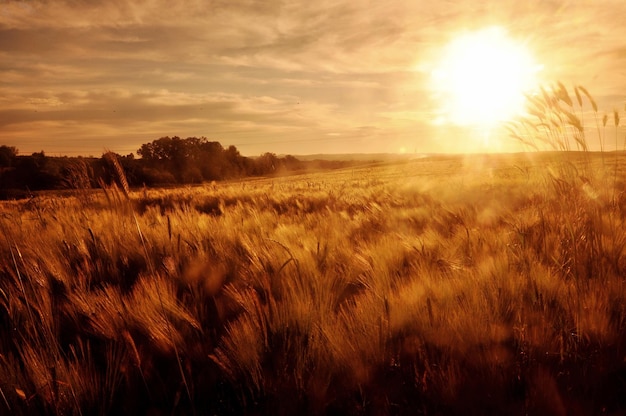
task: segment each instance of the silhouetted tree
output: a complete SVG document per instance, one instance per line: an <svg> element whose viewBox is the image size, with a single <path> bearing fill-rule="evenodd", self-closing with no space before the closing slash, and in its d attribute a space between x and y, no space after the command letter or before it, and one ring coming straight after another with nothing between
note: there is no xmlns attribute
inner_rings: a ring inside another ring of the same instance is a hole
<svg viewBox="0 0 626 416"><path fill-rule="evenodd" d="M291 155L287 155L282 159L282 163L284 167L284 168L290 171L294 171L299 170L303 168L303 166L302 162L295 157Z"/></svg>
<svg viewBox="0 0 626 416"><path fill-rule="evenodd" d="M11 167L16 159L18 151L16 147L3 145L0 148L0 167Z"/></svg>
<svg viewBox="0 0 626 416"><path fill-rule="evenodd" d="M136 153L142 157L137 160L133 153L123 156L108 152L100 158L91 158L48 157L43 151L34 153L28 156L17 156L17 148L3 145L0 146L0 189L26 190L35 190L64 188L85 189L96 186L102 181L109 184L120 175L105 155L114 157L123 172L129 186L158 185L180 183L197 183L208 180L217 180L255 175L269 175L278 173L283 170L299 170L304 164L293 156L278 157L273 153L268 152L255 159L242 156L237 148L232 145L225 148L217 141L210 141L204 137L190 137L183 139L177 136L172 137L166 136L142 145Z"/></svg>
<svg viewBox="0 0 626 416"><path fill-rule="evenodd" d="M276 172L279 166L279 160L275 153L266 152L256 159L256 163L257 169L256 174L264 175L265 174L271 174Z"/></svg>
<svg viewBox="0 0 626 416"><path fill-rule="evenodd" d="M56 158L50 158L45 155L44 151L34 153L30 156L21 157L16 160L14 173L16 178L16 186L20 188L28 188L32 190L55 189L62 187L63 178L62 169L62 162Z"/></svg>
<svg viewBox="0 0 626 416"><path fill-rule="evenodd" d="M216 180L223 179L225 170L224 149L222 145L218 142L212 141L210 142L205 139L200 145L198 151L198 158L197 163L202 175L205 180Z"/></svg>
<svg viewBox="0 0 626 416"><path fill-rule="evenodd" d="M248 158L243 157L235 146L231 145L225 150L224 155L225 161L227 168L224 174L224 178L231 178L244 176L248 175L247 164Z"/></svg>
<svg viewBox="0 0 626 416"><path fill-rule="evenodd" d="M176 137L163 137L152 142L142 145L138 152L149 168L170 172L180 183L198 182L205 180L216 180L241 176L247 173L245 158L239 152L235 146L230 146L226 150L218 141L210 141L204 137L190 137L183 139Z"/></svg>
<svg viewBox="0 0 626 416"><path fill-rule="evenodd" d="M202 180L203 172L200 167L201 164L206 155L211 153L211 143L205 138L190 137L186 139L182 139L177 136L171 137L167 136L142 145L137 152L148 165L153 168L164 169L174 175L179 182L195 181Z"/></svg>

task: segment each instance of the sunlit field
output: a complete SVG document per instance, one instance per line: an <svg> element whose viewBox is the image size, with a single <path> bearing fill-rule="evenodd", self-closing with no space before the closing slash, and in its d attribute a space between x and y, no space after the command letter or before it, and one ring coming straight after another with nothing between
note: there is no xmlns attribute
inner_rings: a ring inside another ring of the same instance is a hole
<svg viewBox="0 0 626 416"><path fill-rule="evenodd" d="M626 410L626 194L626 155L574 153L434 157L319 173L221 183L179 189L123 191L120 186L69 197L47 196L0 205L0 414L115 414L620 414Z"/></svg>
<svg viewBox="0 0 626 416"><path fill-rule="evenodd" d="M626 415L626 28L619 16L626 15L626 1L332 1L49 1L1 0L0 5L0 271L0 416L189 416L343 416Z"/></svg>

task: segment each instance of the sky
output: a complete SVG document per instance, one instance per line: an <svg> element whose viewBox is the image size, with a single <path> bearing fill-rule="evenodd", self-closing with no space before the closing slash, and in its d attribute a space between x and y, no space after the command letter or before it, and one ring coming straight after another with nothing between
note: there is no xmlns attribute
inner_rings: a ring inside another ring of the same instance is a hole
<svg viewBox="0 0 626 416"><path fill-rule="evenodd" d="M586 86L604 111L623 110L626 91L626 4L623 0L461 0L457 1L381 0L107 0L0 0L0 144L17 147L21 155L43 150L50 155L100 155L107 150L123 154L134 153L143 144L164 136L203 137L237 147L243 155L338 153L511 151L517 145L494 130L441 122L441 106L431 78L444 49L459 34L493 26L502 27L508 36L526 47L541 68L537 75L539 82Z"/></svg>

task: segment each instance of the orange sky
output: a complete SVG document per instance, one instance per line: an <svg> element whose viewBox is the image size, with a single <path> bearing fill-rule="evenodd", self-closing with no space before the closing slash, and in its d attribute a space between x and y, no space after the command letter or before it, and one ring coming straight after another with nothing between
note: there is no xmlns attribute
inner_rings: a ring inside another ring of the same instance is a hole
<svg viewBox="0 0 626 416"><path fill-rule="evenodd" d="M106 149L125 154L136 151L141 145L163 136L204 136L239 148L244 155L257 155L266 151L295 154L361 152L458 152L482 150L476 129L434 123L438 109L429 84L438 53L457 33L494 25L504 27L511 37L524 44L543 66L542 79L586 86L604 111L623 110L626 91L626 2L621 0L577 1L469 0L465 1L279 0L187 0L174 2L162 0L111 0L99 3L90 0L0 1L0 143L17 147L22 155L41 150L53 155L99 155ZM496 150L513 150L505 139Z"/></svg>

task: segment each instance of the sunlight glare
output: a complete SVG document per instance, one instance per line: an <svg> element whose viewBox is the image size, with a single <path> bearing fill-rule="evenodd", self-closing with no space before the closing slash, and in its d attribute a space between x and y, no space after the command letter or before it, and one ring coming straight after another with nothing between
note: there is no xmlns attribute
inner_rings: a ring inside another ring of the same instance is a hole
<svg viewBox="0 0 626 416"><path fill-rule="evenodd" d="M460 125L473 125L490 126L506 120L523 111L526 93L536 88L537 83L536 76L541 67L537 65L527 49L523 44L510 38L501 27L493 27L479 31L465 34L454 39L445 49L441 60L432 74L432 83L436 94L441 101L442 111L447 121Z"/></svg>

